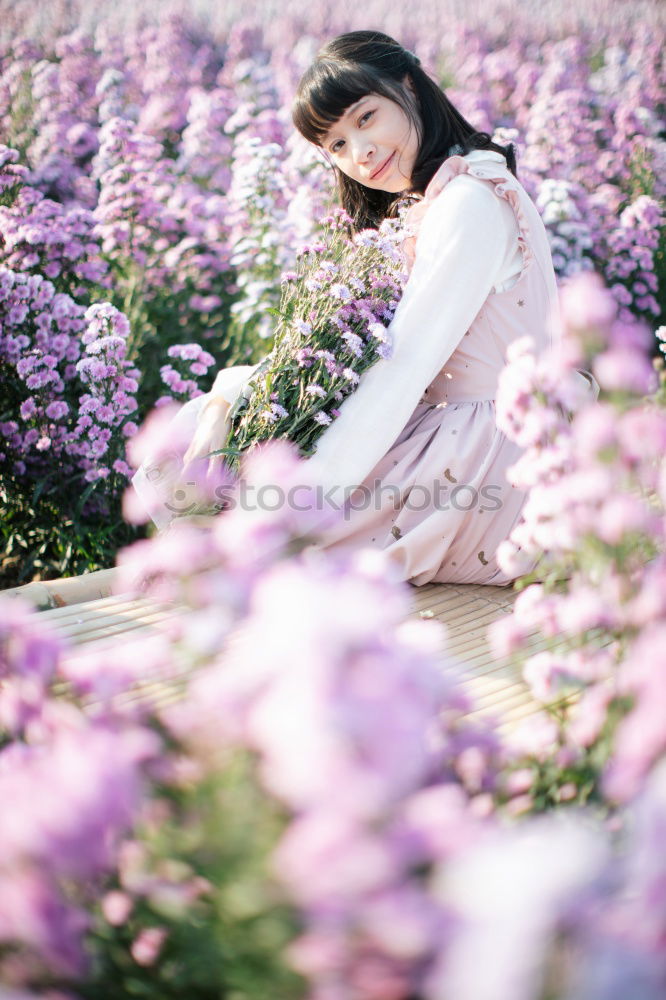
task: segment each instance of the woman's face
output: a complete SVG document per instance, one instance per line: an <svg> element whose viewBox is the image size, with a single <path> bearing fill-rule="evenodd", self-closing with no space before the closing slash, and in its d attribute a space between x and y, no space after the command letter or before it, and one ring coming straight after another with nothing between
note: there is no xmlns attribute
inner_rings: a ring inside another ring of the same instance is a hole
<svg viewBox="0 0 666 1000"><path fill-rule="evenodd" d="M343 173L368 188L391 193L398 193L410 187L411 178L419 147L419 137L412 123L399 104L383 96L369 93L347 109L345 113L329 130L322 143L333 162Z"/></svg>

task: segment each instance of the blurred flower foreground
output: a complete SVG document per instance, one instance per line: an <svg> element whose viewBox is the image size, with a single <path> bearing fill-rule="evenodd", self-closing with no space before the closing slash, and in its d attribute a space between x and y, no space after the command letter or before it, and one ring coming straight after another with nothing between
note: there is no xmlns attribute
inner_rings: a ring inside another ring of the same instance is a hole
<svg viewBox="0 0 666 1000"><path fill-rule="evenodd" d="M502 375L497 422L525 451L509 475L529 496L524 517L499 555L511 572L539 562L490 639L498 665L515 657L541 709L507 734L474 713L438 622L410 619L409 590L380 552L333 558L315 548L332 515L312 504L177 520L167 533L121 548L118 590L172 602L179 608L162 635L70 648L19 600L0 600L0 992L1 1000L166 1000L626 1000L658 1000L666 994L664 832L666 825L665 378L659 348L666 338L663 322L664 59L658 6L627 3L621 26L604 3L592 4L589 22L566 1L538 13L471 3L464 17L440 4L397 13L376 3L360 23L344 11L309 10L316 34L293 5L271 18L249 4L232 26L219 12L203 21L184 11L141 21L119 3L117 22L55 6L48 16L26 5L8 8L1 28L0 107L7 144L0 156L0 349L5 392L3 482L15 559L69 568L84 537L91 562L130 540L108 528L118 522L128 475L175 403L204 390L207 371L264 354L282 270L315 231L330 193L327 171L288 132L288 97L320 40L372 18L417 51L475 125L503 130L518 144L520 176L543 211L562 290L562 350L537 357L528 338L515 344ZM307 469L289 443L277 440L254 451L247 472L288 492ZM596 403L582 390L577 368L592 370L602 390ZM226 485L194 475L202 492Z"/></svg>
<svg viewBox="0 0 666 1000"><path fill-rule="evenodd" d="M650 360L648 327L618 319L616 302L597 276L581 274L563 288L563 347L553 356L534 358L528 341L517 343L503 375L497 417L526 450L510 475L532 487L525 517L501 555L510 566L534 547L542 554L533 578L524 577L514 611L492 629L495 656L523 658L524 676L544 709L504 736L462 693L460 668L442 652L446 629L436 621L409 619L409 590L385 555L365 549L335 560L312 544L333 515L306 503L269 510L232 507L220 516L178 520L167 532L120 552L118 590L173 603L181 609L162 635L69 649L22 603L5 599L0 605L0 793L6 806L0 816L0 980L8 997L262 997L420 1000L660 997L666 980L662 834L666 821L663 634L666 629L664 526L666 417L663 366ZM248 457L248 475L288 491L303 479L303 464L290 441L268 441ZM581 391L576 368L590 367L602 386L599 403ZM536 632L553 647L531 656L526 640Z"/></svg>

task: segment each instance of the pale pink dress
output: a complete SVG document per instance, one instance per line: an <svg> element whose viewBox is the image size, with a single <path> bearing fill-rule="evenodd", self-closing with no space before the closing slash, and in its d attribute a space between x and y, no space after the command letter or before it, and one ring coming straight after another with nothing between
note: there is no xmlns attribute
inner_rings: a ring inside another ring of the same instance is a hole
<svg viewBox="0 0 666 1000"><path fill-rule="evenodd" d="M418 585L436 581L503 585L512 581L497 565L496 550L519 520L526 495L509 484L506 473L521 452L496 426L495 409L498 376L505 363L507 346L528 334L539 352L558 338L558 295L546 230L534 204L498 152L476 151L447 158L429 183L424 199L409 210L408 221L419 234L405 245L414 267L389 330L394 352L365 373L356 391L342 404L340 416L326 429L307 465L308 480L314 480L343 509L338 523L324 534L316 547L334 552L370 546L384 551L404 579ZM212 391L233 400L256 367L234 366L220 372ZM206 395L185 405L180 419L195 422ZM140 495L147 484L141 470L134 483Z"/></svg>
<svg viewBox="0 0 666 1000"><path fill-rule="evenodd" d="M414 266L408 286L415 296L405 304L412 316L395 319L410 322L409 341L413 352L428 352L437 362L435 376L430 380L428 358L404 375L404 382L421 376L417 402L399 433L362 482L368 490L383 491L389 501L376 510L372 502L363 510L354 510L336 533L328 533L325 547L332 550L367 545L383 549L399 567L402 577L417 585L433 582L505 584L512 580L498 567L495 552L519 519L526 495L508 483L505 471L518 459L521 450L496 427L495 409L498 375L505 363L508 344L521 337L531 335L538 351L547 347L557 335L557 289L546 231L536 208L500 153L479 150L466 156L454 155L443 163L427 187L424 200L410 211L409 221L420 223ZM320 461L334 461L332 434L318 451ZM403 505L392 504L387 484L395 484ZM395 396L397 390L386 385L386 394ZM360 397L353 401L359 413Z"/></svg>

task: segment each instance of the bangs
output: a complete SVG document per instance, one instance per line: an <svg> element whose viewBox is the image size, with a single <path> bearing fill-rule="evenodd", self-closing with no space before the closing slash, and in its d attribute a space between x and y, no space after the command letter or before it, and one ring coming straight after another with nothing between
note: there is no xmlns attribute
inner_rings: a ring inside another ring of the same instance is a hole
<svg viewBox="0 0 666 1000"><path fill-rule="evenodd" d="M348 107L370 93L376 93L389 97L386 87L371 67L356 63L347 63L323 59L312 66L301 82L297 96L292 106L292 120L299 132L309 141L321 146L325 136L334 123L340 119Z"/></svg>

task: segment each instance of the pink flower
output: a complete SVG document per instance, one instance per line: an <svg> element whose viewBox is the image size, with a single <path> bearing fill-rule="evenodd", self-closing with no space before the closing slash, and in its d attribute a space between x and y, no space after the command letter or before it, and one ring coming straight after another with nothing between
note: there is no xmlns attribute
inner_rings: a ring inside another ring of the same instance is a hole
<svg viewBox="0 0 666 1000"><path fill-rule="evenodd" d="M499 659L509 656L520 648L527 635L525 628L521 625L513 614L506 614L489 625L488 636L494 658Z"/></svg>
<svg viewBox="0 0 666 1000"><path fill-rule="evenodd" d="M610 545L618 545L627 533L647 531L651 520L649 512L642 501L635 497L624 494L618 494L607 499L599 513L596 529L598 536Z"/></svg>
<svg viewBox="0 0 666 1000"><path fill-rule="evenodd" d="M555 635L558 631L557 619L555 614L556 602L552 595L545 594L543 584L532 584L519 593L514 603L513 613L518 623L526 632L543 630L546 635Z"/></svg>
<svg viewBox="0 0 666 1000"><path fill-rule="evenodd" d="M513 1000L537 996L555 930L582 890L591 886L601 871L608 854L603 841L581 819L565 816L533 818L492 830L435 877L435 891L442 906L457 917L436 966L430 971L423 994L433 998ZM531 804L522 796L512 801L513 812Z"/></svg>
<svg viewBox="0 0 666 1000"><path fill-rule="evenodd" d="M178 425L173 422L176 414L180 411L180 407L173 403L151 412L141 426L139 433L132 437L127 446L127 455L134 468L138 468L144 460L150 457L158 458L166 453L177 452L182 456L190 443L191 435L183 430L182 434L178 435ZM164 432L168 428L171 433L167 436Z"/></svg>
<svg viewBox="0 0 666 1000"><path fill-rule="evenodd" d="M619 682L620 693L632 695L634 705L618 725L614 750L604 777L604 789L608 795L619 801L626 801L639 791L648 772L666 749L666 731L663 720L663 707L666 702L666 625L659 623L644 629L629 651L620 669Z"/></svg>
<svg viewBox="0 0 666 1000"><path fill-rule="evenodd" d="M145 967L153 965L156 961L167 937L167 929L163 927L149 927L141 930L133 942L130 949L132 955L137 964Z"/></svg>
<svg viewBox="0 0 666 1000"><path fill-rule="evenodd" d="M657 383L657 376L647 357L626 348L617 347L609 349L598 355L593 362L593 371L602 388L611 391L626 391L640 395L653 392Z"/></svg>
<svg viewBox="0 0 666 1000"><path fill-rule="evenodd" d="M329 903L351 901L386 885L393 877L395 861L390 853L386 839L372 834L332 809L328 814L321 810L308 813L292 822L273 856L276 873L287 886L292 897L305 905L326 898Z"/></svg>
<svg viewBox="0 0 666 1000"><path fill-rule="evenodd" d="M660 409L653 406L640 405L632 408L616 419L617 433L621 447L623 456L633 461L660 459L666 451L666 414Z"/></svg>
<svg viewBox="0 0 666 1000"><path fill-rule="evenodd" d="M348 943L343 929L330 926L320 929L311 929L299 937L288 946L287 955L291 964L299 971L306 976L317 977L325 975L332 969L342 969L348 958Z"/></svg>
<svg viewBox="0 0 666 1000"><path fill-rule="evenodd" d="M598 590L581 584L572 588L570 594L561 597L556 606L555 613L560 628L565 632L572 635L576 635L593 628L612 626L615 617L608 603L603 597Z"/></svg>
<svg viewBox="0 0 666 1000"><path fill-rule="evenodd" d="M535 772L530 768L521 768L508 774L503 783L503 786L507 794L511 796L523 794L530 790L535 778Z"/></svg>
<svg viewBox="0 0 666 1000"><path fill-rule="evenodd" d="M601 450L613 448L617 444L618 424L617 410L609 403L601 401L578 412L573 420L572 429L577 453L584 459L595 458Z"/></svg>
<svg viewBox="0 0 666 1000"><path fill-rule="evenodd" d="M607 712L609 704L614 695L612 683L599 683L586 690L580 699L570 710L568 725L568 736L573 743L583 747L589 747L596 741L607 719Z"/></svg>
<svg viewBox="0 0 666 1000"><path fill-rule="evenodd" d="M538 712L526 719L507 735L507 744L511 752L521 755L533 756L539 759L546 759L552 752L557 744L559 731L557 725L549 716L542 712Z"/></svg>
<svg viewBox="0 0 666 1000"><path fill-rule="evenodd" d="M433 857L440 859L454 857L463 846L470 843L478 829L469 816L467 795L459 785L450 782L418 790L408 798L401 810L401 816L404 820L411 839L413 839L418 856ZM442 822L442 816L446 816L446 822Z"/></svg>
<svg viewBox="0 0 666 1000"><path fill-rule="evenodd" d="M119 926L125 923L129 916L133 907L133 900L127 893L117 890L113 890L106 893L102 899L101 904L102 911L106 920L113 926Z"/></svg>
<svg viewBox="0 0 666 1000"><path fill-rule="evenodd" d="M535 698L544 703L552 702L560 696L568 678L571 676L566 661L557 655L548 651L535 654L527 659L523 667L523 677L530 687Z"/></svg>
<svg viewBox="0 0 666 1000"><path fill-rule="evenodd" d="M599 275L593 272L582 272L564 283L560 292L560 302L562 319L566 327L575 330L605 329L615 318L617 307L615 301Z"/></svg>

